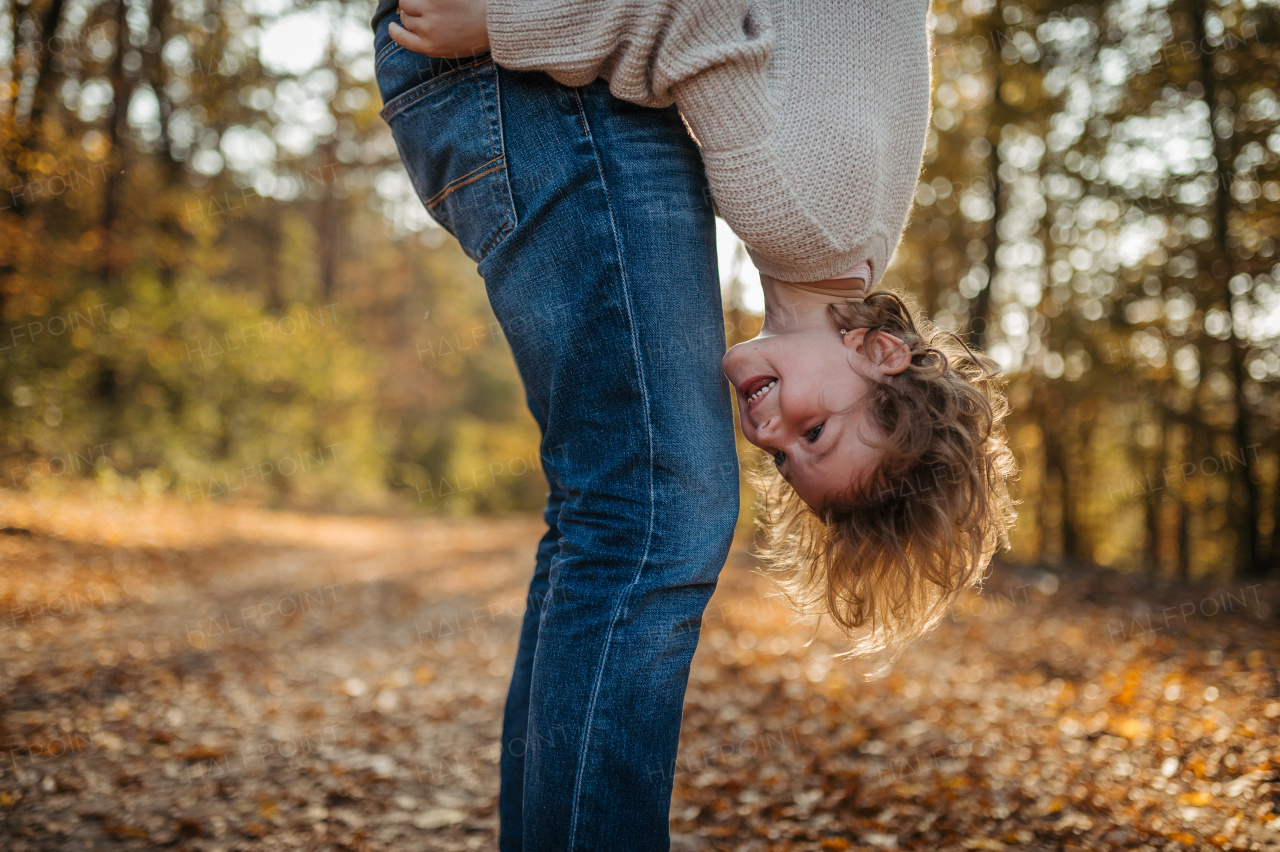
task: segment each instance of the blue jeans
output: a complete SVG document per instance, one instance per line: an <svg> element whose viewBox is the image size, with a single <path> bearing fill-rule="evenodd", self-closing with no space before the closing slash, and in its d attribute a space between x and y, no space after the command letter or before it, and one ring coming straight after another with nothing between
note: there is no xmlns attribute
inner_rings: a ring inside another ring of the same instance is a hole
<svg viewBox="0 0 1280 852"><path fill-rule="evenodd" d="M487 54L453 62L410 53L390 42L385 27L394 14L375 23L376 68L388 122L418 194L435 220L453 234L477 266L514 355L531 410L542 431L541 454L550 489L545 514L548 530L540 543L504 718L499 804L502 851L667 852L670 799L684 693L703 614L727 555L738 510L738 479L729 388L719 369L724 343L713 221L702 160L675 107L651 110L614 98L602 80L580 88L564 87L545 74L498 68Z"/></svg>

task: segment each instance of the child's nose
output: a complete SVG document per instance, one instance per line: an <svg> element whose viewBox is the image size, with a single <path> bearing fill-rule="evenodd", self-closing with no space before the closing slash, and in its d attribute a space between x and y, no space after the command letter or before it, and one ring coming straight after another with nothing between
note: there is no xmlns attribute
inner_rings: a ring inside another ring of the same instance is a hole
<svg viewBox="0 0 1280 852"><path fill-rule="evenodd" d="M776 415L772 415L763 423L758 426L756 431L757 437L762 444L771 443L777 436L779 430L778 426L780 418Z"/></svg>

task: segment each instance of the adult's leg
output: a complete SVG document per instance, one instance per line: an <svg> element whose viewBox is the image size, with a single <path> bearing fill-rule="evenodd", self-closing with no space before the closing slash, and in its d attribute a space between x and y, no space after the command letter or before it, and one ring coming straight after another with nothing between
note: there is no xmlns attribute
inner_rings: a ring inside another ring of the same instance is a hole
<svg viewBox="0 0 1280 852"><path fill-rule="evenodd" d="M518 658L507 715L513 746L526 682L522 830L525 850L667 850L667 817L684 690L702 613L725 558L737 513L737 474L728 388L718 369L723 344L713 225L700 158L676 111L644 109L613 98L602 81L575 90L561 86L543 74L508 72L482 57L455 69L387 46L384 22L376 54L388 119L427 210L454 233L478 264L544 433L542 448L555 531L544 541L548 594L522 631L520 658L534 657L528 674ZM503 850L515 846L510 783L504 785ZM514 774L514 748L504 748L504 783Z"/></svg>
<svg viewBox="0 0 1280 852"><path fill-rule="evenodd" d="M501 740L499 809L500 829L499 852L519 852L523 846L523 806L525 759L528 746L528 727L529 695L542 606L550 586L550 565L559 548L558 516L566 494L549 478L550 489L544 515L548 528L537 548L534 575L529 586L511 681L505 705ZM541 430L545 433L545 416L534 400L529 397L528 404Z"/></svg>
<svg viewBox="0 0 1280 852"><path fill-rule="evenodd" d="M557 518L559 548L550 561L549 590L540 614L530 686L523 819L525 850L667 850L671 786L685 686L703 612L726 556L738 510L738 483L729 392L719 368L724 345L712 216L700 157L676 110L644 109L611 97L603 81L577 89L561 87L542 75L498 70L505 149L518 223L480 264L493 307L508 336L530 395L545 414L543 449L546 471L565 496Z"/></svg>

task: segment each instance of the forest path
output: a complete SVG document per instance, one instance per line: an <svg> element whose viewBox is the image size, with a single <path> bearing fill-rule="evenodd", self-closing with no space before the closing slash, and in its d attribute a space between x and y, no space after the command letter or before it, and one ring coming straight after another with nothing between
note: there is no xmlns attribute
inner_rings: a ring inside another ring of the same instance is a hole
<svg viewBox="0 0 1280 852"><path fill-rule="evenodd" d="M0 496L0 843L5 850L400 850L495 849L498 740L503 702L540 521L535 517L405 520L278 513L252 508L10 494ZM1280 588L1243 581L1221 588L1147 587L1110 573L997 570L982 595L964 598L940 627L879 679L865 683L855 665L833 659L837 637L793 623L739 542L708 610L690 679L672 811L673 829L718 850L1280 848L1272 806L1280 789L1280 628L1274 614Z"/></svg>

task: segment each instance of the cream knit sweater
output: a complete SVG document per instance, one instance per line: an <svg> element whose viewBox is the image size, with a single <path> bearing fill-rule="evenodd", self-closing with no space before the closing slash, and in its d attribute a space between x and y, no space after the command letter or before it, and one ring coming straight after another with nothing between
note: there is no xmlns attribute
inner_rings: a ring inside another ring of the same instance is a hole
<svg viewBox="0 0 1280 852"><path fill-rule="evenodd" d="M868 259L877 285L905 228L921 164L932 99L926 0L488 0L487 23L492 57L503 68L545 71L562 84L579 87L604 76L615 96L647 107L678 105L701 149L716 209L742 240L759 271L783 281L812 281L836 275Z"/></svg>

